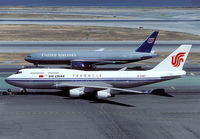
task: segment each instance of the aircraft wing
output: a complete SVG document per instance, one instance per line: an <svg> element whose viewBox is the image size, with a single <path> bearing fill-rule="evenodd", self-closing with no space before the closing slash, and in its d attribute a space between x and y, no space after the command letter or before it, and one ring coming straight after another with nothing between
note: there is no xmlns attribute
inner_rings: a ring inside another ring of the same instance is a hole
<svg viewBox="0 0 200 139"><path fill-rule="evenodd" d="M76 84L78 85L67 83L59 83L61 84L56 84L55 88L56 87L58 89L64 90L65 89L82 88L81 87L86 89L87 90L99 91L102 90L110 89L112 95L113 94L118 94L122 92L137 94L151 93L147 91L140 91L128 89L114 88L110 86L94 85L82 85Z"/></svg>

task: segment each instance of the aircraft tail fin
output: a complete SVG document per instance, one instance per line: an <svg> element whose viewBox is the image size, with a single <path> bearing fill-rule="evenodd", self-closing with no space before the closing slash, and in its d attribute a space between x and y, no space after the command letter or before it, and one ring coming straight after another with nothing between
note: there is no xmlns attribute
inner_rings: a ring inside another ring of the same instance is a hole
<svg viewBox="0 0 200 139"><path fill-rule="evenodd" d="M153 47L156 40L157 36L159 32L158 31L154 31L143 43L142 45L138 47L135 51L138 52L143 52L150 53Z"/></svg>
<svg viewBox="0 0 200 139"><path fill-rule="evenodd" d="M182 45L178 48L165 59L155 67L151 70L158 71L182 71L184 64L189 53L192 46L193 45Z"/></svg>

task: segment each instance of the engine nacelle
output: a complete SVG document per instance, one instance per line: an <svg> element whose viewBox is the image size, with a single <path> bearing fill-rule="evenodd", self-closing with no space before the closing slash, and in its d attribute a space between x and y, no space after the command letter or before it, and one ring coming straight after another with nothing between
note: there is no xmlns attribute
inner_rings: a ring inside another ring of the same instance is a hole
<svg viewBox="0 0 200 139"><path fill-rule="evenodd" d="M74 69L95 69L96 67L96 65L91 63L86 63L78 61L72 61L71 64L71 68Z"/></svg>
<svg viewBox="0 0 200 139"><path fill-rule="evenodd" d="M72 97L78 97L82 96L85 92L84 91L84 87L79 88L71 89L69 91L69 96Z"/></svg>
<svg viewBox="0 0 200 139"><path fill-rule="evenodd" d="M110 97L111 97L111 90L110 89L106 89L106 90L97 91L97 93L96 97L99 99L104 99Z"/></svg>

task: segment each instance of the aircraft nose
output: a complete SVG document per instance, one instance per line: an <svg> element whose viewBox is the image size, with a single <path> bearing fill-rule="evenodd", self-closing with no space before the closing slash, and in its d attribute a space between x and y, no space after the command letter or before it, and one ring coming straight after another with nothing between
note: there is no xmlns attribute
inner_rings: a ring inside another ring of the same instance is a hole
<svg viewBox="0 0 200 139"><path fill-rule="evenodd" d="M6 82L10 85L12 85L15 86L19 84L14 80L13 79L8 77L8 78L5 79L5 83Z"/></svg>
<svg viewBox="0 0 200 139"><path fill-rule="evenodd" d="M5 83L6 81L9 85L11 81L9 78L9 77L5 79Z"/></svg>
<svg viewBox="0 0 200 139"><path fill-rule="evenodd" d="M14 85L15 83L14 79L13 81L13 76L12 75L8 77L5 79L5 83L6 82L11 85Z"/></svg>
<svg viewBox="0 0 200 139"><path fill-rule="evenodd" d="M25 61L29 62L33 61L32 60L31 56L28 56L24 58Z"/></svg>
<svg viewBox="0 0 200 139"><path fill-rule="evenodd" d="M23 58L26 60L30 59L30 57L26 56L28 57Z"/></svg>

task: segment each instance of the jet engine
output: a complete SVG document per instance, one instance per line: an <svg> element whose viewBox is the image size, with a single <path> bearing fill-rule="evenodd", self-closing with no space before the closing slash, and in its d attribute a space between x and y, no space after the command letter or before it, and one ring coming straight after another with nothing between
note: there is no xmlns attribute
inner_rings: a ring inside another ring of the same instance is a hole
<svg viewBox="0 0 200 139"><path fill-rule="evenodd" d="M111 97L111 90L110 89L106 89L106 90L97 91L96 97L99 99L104 99L110 97Z"/></svg>
<svg viewBox="0 0 200 139"><path fill-rule="evenodd" d="M85 92L84 91L84 87L79 88L71 89L69 91L69 96L72 97L78 97L82 96Z"/></svg>
<svg viewBox="0 0 200 139"><path fill-rule="evenodd" d="M71 64L71 68L74 69L95 69L96 67L96 65L91 63L87 63L79 61L72 61Z"/></svg>

